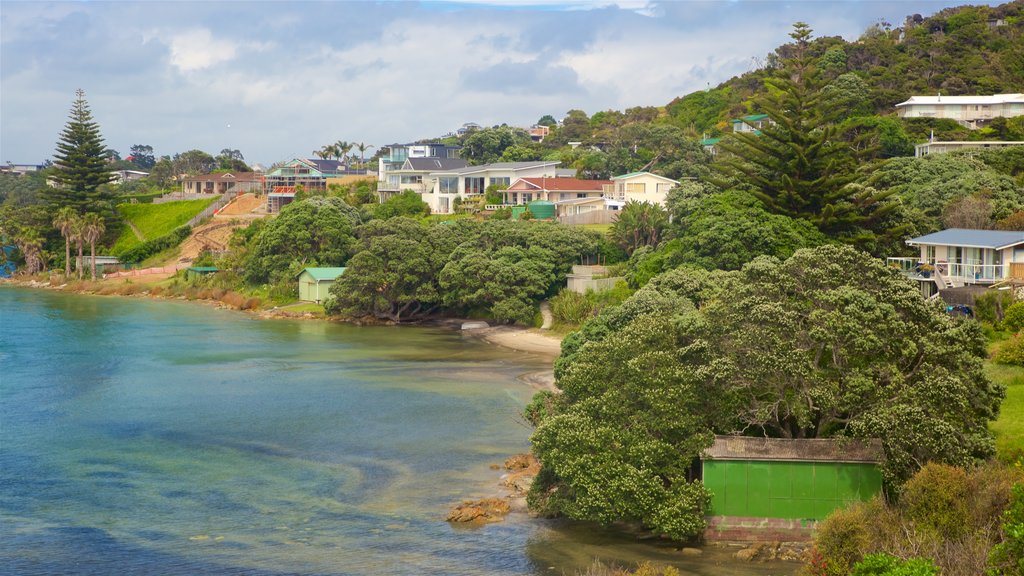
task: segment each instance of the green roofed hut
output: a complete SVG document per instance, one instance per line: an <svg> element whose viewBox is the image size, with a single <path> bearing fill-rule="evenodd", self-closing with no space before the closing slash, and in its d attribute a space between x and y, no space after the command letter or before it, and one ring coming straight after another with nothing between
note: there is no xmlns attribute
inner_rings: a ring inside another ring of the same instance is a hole
<svg viewBox="0 0 1024 576"><path fill-rule="evenodd" d="M185 274L186 279L193 279L215 273L219 271L219 268L215 267L208 267L194 266L186 269Z"/></svg>
<svg viewBox="0 0 1024 576"><path fill-rule="evenodd" d="M345 272L346 267L328 267L318 268L310 267L305 269L298 275L299 289L299 300L314 302L318 304L322 303L329 295L329 290L337 278Z"/></svg>
<svg viewBox="0 0 1024 576"><path fill-rule="evenodd" d="M865 501L882 492L882 477L878 465L884 457L880 441L860 442L850 439L789 439L731 436L716 436L714 443L701 458L701 479L712 495L710 515L705 538L711 540L799 540L809 536L815 525L834 510L854 502Z"/></svg>

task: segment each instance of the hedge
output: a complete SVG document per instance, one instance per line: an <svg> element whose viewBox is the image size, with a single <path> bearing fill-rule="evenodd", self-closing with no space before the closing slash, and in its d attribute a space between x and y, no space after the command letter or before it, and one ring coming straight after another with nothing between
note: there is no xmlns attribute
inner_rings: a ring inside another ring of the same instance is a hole
<svg viewBox="0 0 1024 576"><path fill-rule="evenodd" d="M128 263L138 263L153 255L169 248L175 247L185 240L191 233L191 227L186 225L177 228L165 235L151 240L148 240L126 251L120 255L120 261Z"/></svg>

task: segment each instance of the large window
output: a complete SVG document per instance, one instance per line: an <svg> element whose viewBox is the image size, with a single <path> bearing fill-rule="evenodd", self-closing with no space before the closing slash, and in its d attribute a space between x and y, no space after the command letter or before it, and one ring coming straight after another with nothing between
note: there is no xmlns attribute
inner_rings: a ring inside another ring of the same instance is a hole
<svg viewBox="0 0 1024 576"><path fill-rule="evenodd" d="M420 184L422 181L422 175L402 175L401 178L401 184Z"/></svg>
<svg viewBox="0 0 1024 576"><path fill-rule="evenodd" d="M465 180L464 194L482 194L486 186L484 177L467 177Z"/></svg>
<svg viewBox="0 0 1024 576"><path fill-rule="evenodd" d="M626 183L626 193L634 193L641 194L645 193L645 183Z"/></svg>
<svg viewBox="0 0 1024 576"><path fill-rule="evenodd" d="M503 185L507 187L510 183L510 177L491 177L490 180L490 184L493 185L497 184L498 185Z"/></svg>
<svg viewBox="0 0 1024 576"><path fill-rule="evenodd" d="M453 194L458 192L458 177L439 177L439 192L443 194Z"/></svg>

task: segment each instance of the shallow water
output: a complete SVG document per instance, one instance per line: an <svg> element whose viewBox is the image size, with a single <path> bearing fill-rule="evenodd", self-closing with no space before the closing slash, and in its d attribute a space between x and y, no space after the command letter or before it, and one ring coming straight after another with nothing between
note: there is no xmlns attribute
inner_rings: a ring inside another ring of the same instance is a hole
<svg viewBox="0 0 1024 576"><path fill-rule="evenodd" d="M96 297L0 288L0 572L10 574L571 574L596 558L626 564L642 560L672 561L688 574L793 574L792 565L750 566L727 562L727 553L711 550L700 560L682 561L677 553L585 524L544 521L513 514L506 522L473 529L454 527L443 521L448 508L463 499L497 494L498 472L488 467L528 448L529 429L518 415L533 391L516 377L545 367L541 358L497 349L451 331L424 328L354 327L321 322L256 320L246 315L182 302Z"/></svg>

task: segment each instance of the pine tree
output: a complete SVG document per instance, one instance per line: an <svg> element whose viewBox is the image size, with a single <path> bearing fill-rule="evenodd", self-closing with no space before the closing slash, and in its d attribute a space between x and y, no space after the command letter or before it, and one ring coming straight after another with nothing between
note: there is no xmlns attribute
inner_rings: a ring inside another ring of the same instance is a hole
<svg viewBox="0 0 1024 576"><path fill-rule="evenodd" d="M830 104L823 89L824 79L817 69L808 48L812 30L804 23L798 21L790 35L794 41L790 53L774 76L765 80L766 92L754 102L772 121L757 132L738 132L718 146L729 153L715 167L725 177L717 183L722 186L740 185L760 200L770 212L808 220L826 234L854 243L869 242L875 237L870 229L896 209L896 203L885 202L887 194L854 184L861 159L868 150L860 150L838 137L836 123L843 111Z"/></svg>
<svg viewBox="0 0 1024 576"><path fill-rule="evenodd" d="M59 185L48 191L49 202L55 207L70 206L80 214L90 211L109 213L111 195L104 185L111 181L111 175L104 153L106 148L97 123L93 119L82 89L78 89L69 115L69 119L60 135L55 156L56 169L53 176Z"/></svg>

